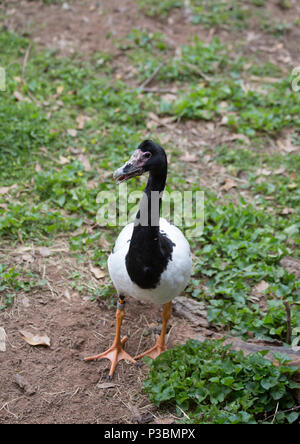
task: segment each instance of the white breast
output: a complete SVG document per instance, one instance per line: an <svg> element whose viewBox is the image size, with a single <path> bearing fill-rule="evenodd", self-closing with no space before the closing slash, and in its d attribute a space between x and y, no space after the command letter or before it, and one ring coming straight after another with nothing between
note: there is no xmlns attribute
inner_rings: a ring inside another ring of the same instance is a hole
<svg viewBox="0 0 300 444"><path fill-rule="evenodd" d="M189 244L180 230L161 217L160 222L160 231L166 234L175 245L173 248L172 259L168 264L166 270L162 273L159 285L154 289L142 289L132 282L127 272L125 259L128 251L133 231L134 224L132 223L124 227L117 239L114 249L108 260L108 267L111 278L118 293L127 296L132 296L133 298L159 304L164 304L170 301L180 294L186 286L190 278L192 269L192 261Z"/></svg>

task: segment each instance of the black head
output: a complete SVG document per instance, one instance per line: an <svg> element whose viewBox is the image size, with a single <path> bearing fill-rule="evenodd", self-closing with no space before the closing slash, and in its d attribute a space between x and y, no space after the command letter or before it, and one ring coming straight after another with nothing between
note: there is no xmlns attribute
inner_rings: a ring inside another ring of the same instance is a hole
<svg viewBox="0 0 300 444"><path fill-rule="evenodd" d="M145 140L140 144L138 148L133 154L131 158L125 164L114 173L114 177L117 181L118 184L133 177L140 176L146 172L150 171L154 174L162 171L166 171L167 167L167 158L165 152L162 147L150 140Z"/></svg>

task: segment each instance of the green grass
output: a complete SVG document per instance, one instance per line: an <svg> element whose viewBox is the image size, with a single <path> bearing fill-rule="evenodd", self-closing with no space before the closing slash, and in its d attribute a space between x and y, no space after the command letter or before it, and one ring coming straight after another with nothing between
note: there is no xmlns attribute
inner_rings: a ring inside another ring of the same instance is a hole
<svg viewBox="0 0 300 444"><path fill-rule="evenodd" d="M60 232L69 243L71 253L82 263L88 258L103 269L120 227L97 227L96 221L98 191L116 190L111 174L149 134L147 123L149 110L161 117L170 116L179 121L193 120L195 128L198 120L222 125L225 136L244 134L244 139L196 150L201 162L204 155L209 155L214 166L223 167L236 186L228 194L199 186L198 171L180 161L183 148L174 144L177 134L164 146L172 160L168 178L167 191L180 190L205 191L205 224L202 236L189 239L195 259L195 272L185 294L206 303L211 328L245 338L253 337L286 342L287 332L285 301L291 306L291 326L296 327L300 322L300 303L299 280L279 264L284 256L299 256L299 155L295 153L269 152L266 147L289 132L292 145L299 146L300 95L291 90L290 80L278 65L261 62L253 56L246 58L238 44L235 52L215 38L208 44L195 39L174 52L163 34L133 29L124 41L116 43L136 69L133 79L138 86L165 60L155 78L156 88L172 88L179 93L173 102L154 94L145 94L115 77L113 58L107 53L93 54L88 61L77 54L69 58L59 56L53 51L31 49L23 81L22 69L25 53L32 42L8 32L0 32L0 65L7 70L7 91L0 94L0 187L13 187L0 196L0 238L8 245L23 243L50 245ZM288 372L285 366L277 372L259 354L247 359L240 354L229 354L234 369L246 366L250 372L241 376L240 383L254 387L248 400L242 388L237 390L229 376L224 376L226 382L209 381L222 386L213 386L199 407L196 394L186 390L191 381L188 374L205 369L205 362L199 360L200 352L221 354L221 345L200 345L188 343L154 362L146 388L155 402L169 401L187 411L192 422L231 422L262 422L275 411L276 401L280 401L280 410L290 409ZM34 274L8 263L8 258L0 267L0 308L5 309L12 304L17 293L43 285ZM165 392L159 384L158 374L162 385L176 374L165 373L164 363L171 359L177 364L182 353L196 355L184 369L185 382L180 381L180 390ZM111 282L97 289L91 287L88 291L92 301L100 297L109 304L113 292ZM264 379L275 378L269 394L265 382L258 391L254 381L261 364ZM82 276L75 274L70 277L71 286L79 292L85 290ZM292 422L296 419L294 411L276 415L276 422ZM143 189L144 179L128 182L129 192ZM263 280L269 285L259 297L253 293L254 287ZM153 8L161 7L167 13L175 2L152 2ZM79 115L86 117L84 128L78 129ZM153 131L151 137L159 142L162 134ZM219 360L216 369L224 371Z"/></svg>
<svg viewBox="0 0 300 444"><path fill-rule="evenodd" d="M239 204L228 202L218 204L212 194L205 204L205 229L202 237L195 242L194 249L197 259L195 266L195 275L187 291L194 297L205 300L208 307L208 320L214 325L229 331L233 334L247 338L249 334L266 339L275 338L285 341L286 337L286 315L283 301L287 301L291 304L292 318L292 326L297 326L300 321L300 302L299 281L280 266L280 261L284 256L293 254L287 243L288 239L296 239L299 231L299 225L296 219L291 221L282 217L277 217L241 200ZM266 308L262 310L260 304L260 299L252 299L252 288L264 279L269 285L267 291L261 296L261 300L265 300Z"/></svg>
<svg viewBox="0 0 300 444"><path fill-rule="evenodd" d="M141 10L145 12L145 14L151 17L155 16L159 16L164 17L173 9L177 8L181 8L183 5L183 1L181 0L154 0L150 2L149 0L137 0L137 3Z"/></svg>
<svg viewBox="0 0 300 444"><path fill-rule="evenodd" d="M191 44L181 46L180 53L166 59L164 64L160 69L155 79L165 83L174 83L179 92L177 100L171 103L162 99L159 107L161 115L168 114L181 119L206 120L213 120L218 121L225 116L228 128L236 132L242 133L250 137L255 137L260 134L265 135L276 135L285 128L299 126L300 104L300 98L298 93L292 90L290 77L282 73L281 69L270 63L261 64L254 60L248 66L248 60L238 52L234 55L217 37L210 44L204 43L195 38ZM158 39L144 32L136 32L134 40L135 44L128 48L127 54L131 62L136 66L140 82L148 78L160 66L165 48L158 47L158 42L163 42L162 36ZM257 76L261 77L258 84Z"/></svg>
<svg viewBox="0 0 300 444"><path fill-rule="evenodd" d="M42 280L36 275L34 273L23 270L19 267L6 267L0 263L0 310L6 309L6 308L14 303L15 296L21 291L26 293L30 293L34 290L40 289L46 283Z"/></svg>
<svg viewBox="0 0 300 444"><path fill-rule="evenodd" d="M290 378L297 369L287 365L288 360L282 355L278 354L277 358L280 364L276 366L264 357L265 352L252 353L246 356L240 351L232 351L230 345L224 346L221 340L207 340L203 343L193 340L188 340L185 345L178 345L163 354L153 361L149 360L150 372L143 384L145 390L156 405L176 407L177 413L184 423L207 424L211 423L220 424L294 423L300 415L290 390L298 386Z"/></svg>
<svg viewBox="0 0 300 444"><path fill-rule="evenodd" d="M0 133L1 137L0 167L1 183L9 186L18 182L18 190L12 193L13 198L8 200L0 195L0 201L8 207L0 210L0 221L1 233L16 238L18 232L25 239L35 234L47 234L61 230L76 229L82 222L83 214L96 215L95 197L98 191L114 186L110 180L108 185L100 181L96 190L90 190L87 185L88 181L99 180L98 167L114 169L120 161L120 155L125 159L137 144L145 115L145 106L136 92L128 92L121 82L113 84L111 77L107 75L106 63L102 64L100 69L86 61L56 58L53 53L45 51L38 53L31 49L31 60L26 69L26 82L21 82L21 60L30 43L12 34L0 33L1 65L7 67L7 91L1 94L0 111ZM70 136L68 130L77 128L76 118L83 113L89 119L86 123L84 130L78 131L76 138ZM70 146L83 153L93 166L90 171L86 171L83 165L69 149ZM60 156L69 159L69 165L60 165ZM17 90L25 100L18 101L14 94ZM43 165L42 171L36 172L36 164ZM69 210L68 214L60 212L62 208ZM22 192L21 202L16 196Z"/></svg>
<svg viewBox="0 0 300 444"><path fill-rule="evenodd" d="M272 205L272 211L280 215L285 208L293 208L294 212L289 218L291 225L297 222L300 210L299 205L300 182L297 173L300 167L300 158L299 154L292 153L288 154L276 154L268 155L263 152L250 150L245 148L246 147L230 149L226 144L218 147L214 153L216 162L221 165L225 165L228 173L234 177L244 174L248 177L240 186L241 190L249 190L258 196L256 203L263 205L266 209Z"/></svg>
<svg viewBox="0 0 300 444"><path fill-rule="evenodd" d="M234 130L250 137L254 136L258 133L272 134L277 133L286 127L299 126L299 120L300 104L299 95L290 90L290 84L288 80L282 80L269 87L265 87L264 92L253 91L245 92L241 86L240 81L229 80L222 82L213 82L208 86L201 85L193 87L192 91L188 93L182 93L180 97L170 108L167 112L182 117L192 119L216 120L225 111L220 109L220 103L224 101L227 105L228 119L227 125Z"/></svg>
<svg viewBox="0 0 300 444"><path fill-rule="evenodd" d="M188 5L182 0L136 0L141 11L146 15L151 17L164 18L176 9L180 9L187 13L190 21L195 25L200 25L209 28L213 27L239 30L243 30L249 28L255 24L259 29L277 36L281 36L289 31L291 24L273 18L266 9L266 0L254 0L247 2L240 0L232 0L228 1L216 0L190 0Z"/></svg>
<svg viewBox="0 0 300 444"><path fill-rule="evenodd" d="M99 54L87 63L79 58L57 58L53 52L46 51L38 52L33 48L26 72L26 82L21 82L21 62L29 44L28 40L4 32L0 36L0 45L3 49L1 63L8 68L8 82L6 94L2 94L0 104L1 160L0 169L1 181L5 186L18 185L7 194L0 196L0 223L1 235L14 241L32 239L37 243L49 242L59 232L73 232L81 227L83 233L69 237L71 249L79 257L90 251L94 262L104 268L108 252L100 250L96 242L103 229L88 235L85 228L87 220L95 220L98 207L96 200L99 191L115 190L113 181L100 176L113 170L126 159L142 138L147 114L150 110L184 118L200 118L217 121L221 117L220 104L226 102L230 112L237 111L230 127L256 141L266 133L273 135L286 126L296 126L299 118L299 97L290 91L286 82L280 80L266 89L267 93L244 93L239 82L246 62L242 56L230 57L227 48L216 38L208 45L196 40L190 45L182 46L182 57L171 58L160 74L160 80L167 82L179 81L182 86L189 81L192 92L181 92L178 100L167 109L165 104L147 95L147 100L136 91L130 91L122 81L113 81L110 56L102 54L103 64L98 65ZM212 325L218 326L244 337L250 332L257 337L286 339L286 327L283 300L291 303L293 327L299 322L299 301L298 282L280 266L281 258L293 252L290 246L292 240L297 251L298 219L297 203L299 194L298 178L290 179L291 174L296 174L298 156L259 156L251 150L237 148L230 150L225 146L219 148L214 155L216 162L225 165L230 175L236 176L242 171L246 172L248 180L237 188L247 190L257 196L255 203L249 204L240 197L238 205L231 203L230 197L221 204L213 193L206 190L205 217L205 230L201 238L191 239L192 248L197 258L195 265L195 276L188 290L190 296L204 298L208 305L208 318ZM127 55L138 60L151 53L156 61L157 55L168 50L163 34L133 30L128 37L128 46L124 46ZM180 168L170 170L168 191L190 189ZM251 297L252 287L262 280L268 281L269 287L265 295L266 307L263 311ZM284 165L285 175L270 174L263 182L258 181L257 169L263 167L273 172ZM197 71L200 67L212 80L212 85L196 86ZM76 137L70 136L68 130L77 128L76 119L80 113L87 117L84 128L77 131ZM265 211L269 206L269 197L276 193L277 206L270 214ZM274 67L256 63L256 73L274 71ZM143 181L129 182L129 191L143 187ZM287 217L279 213L287 206L295 211ZM26 100L17 101L14 92L19 91ZM87 169L76 153L80 153L89 164ZM118 230L111 230L110 245ZM294 142L298 144L298 137L295 131ZM201 189L195 184L192 188L196 191ZM274 117L277 109L279 114L277 121Z"/></svg>

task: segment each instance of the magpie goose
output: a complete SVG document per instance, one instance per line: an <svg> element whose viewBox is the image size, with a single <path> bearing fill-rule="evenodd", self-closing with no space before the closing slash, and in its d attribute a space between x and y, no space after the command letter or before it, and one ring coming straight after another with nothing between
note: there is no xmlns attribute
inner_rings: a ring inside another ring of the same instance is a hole
<svg viewBox="0 0 300 444"><path fill-rule="evenodd" d="M129 179L149 172L149 178L143 194L135 221L125 226L117 238L113 251L108 260L108 267L110 275L119 297L116 314L116 332L113 344L107 351L98 355L85 358L86 361L104 358L111 360L111 367L108 378L113 376L117 364L121 359L125 359L137 365L136 360L146 355L155 358L167 349L165 340L167 324L172 312L172 300L182 292L188 283L191 274L192 262L189 244L180 230L166 220L160 217L163 191L165 187L167 175L167 158L164 149L149 139L141 143L128 162L113 174L118 184ZM157 304L163 304L162 323L161 333L154 347L133 358L123 349L123 345L127 340L127 336L121 340L121 327L124 316L125 297L130 296L138 300L150 302Z"/></svg>

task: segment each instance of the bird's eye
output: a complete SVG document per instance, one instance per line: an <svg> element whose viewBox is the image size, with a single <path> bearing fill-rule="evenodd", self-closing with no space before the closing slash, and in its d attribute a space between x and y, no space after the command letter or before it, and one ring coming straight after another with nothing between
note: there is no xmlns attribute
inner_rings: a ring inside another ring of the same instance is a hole
<svg viewBox="0 0 300 444"><path fill-rule="evenodd" d="M153 155L149 152L145 152L144 154L144 158L148 159Z"/></svg>

